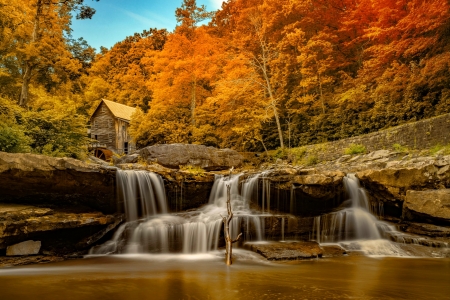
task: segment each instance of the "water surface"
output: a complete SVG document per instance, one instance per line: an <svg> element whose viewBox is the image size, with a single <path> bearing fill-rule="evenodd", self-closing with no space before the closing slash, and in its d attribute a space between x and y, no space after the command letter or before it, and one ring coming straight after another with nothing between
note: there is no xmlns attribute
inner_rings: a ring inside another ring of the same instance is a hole
<svg viewBox="0 0 450 300"><path fill-rule="evenodd" d="M377 258L358 256L278 263L264 261L254 253L235 249L235 263L230 267L225 266L222 251L199 255L150 255L146 254L93 257L82 259L49 264L0 269L0 300L40 299L215 299L417 299L450 299L450 259L402 258L385 257Z"/></svg>

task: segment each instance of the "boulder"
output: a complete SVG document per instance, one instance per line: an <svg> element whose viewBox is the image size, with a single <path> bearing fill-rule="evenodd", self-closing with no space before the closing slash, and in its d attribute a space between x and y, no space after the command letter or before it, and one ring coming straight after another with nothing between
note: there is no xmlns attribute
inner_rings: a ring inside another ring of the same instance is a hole
<svg viewBox="0 0 450 300"><path fill-rule="evenodd" d="M112 156L112 159L115 165L122 164L130 164L137 163L139 160L140 155L137 153L133 153L135 154L125 155L120 157L114 156Z"/></svg>
<svg viewBox="0 0 450 300"><path fill-rule="evenodd" d="M250 242L245 244L245 248L260 254L264 257L269 260L288 260L309 259L313 258L322 257L323 251L318 243L310 241L306 242Z"/></svg>
<svg viewBox="0 0 450 300"><path fill-rule="evenodd" d="M371 202L383 203L384 209L384 213L389 216L400 218L402 214L402 206L406 196L406 191L411 190L439 189L445 187L450 177L450 172L443 171L433 163L426 161L426 163L408 167L398 166L394 168L374 169L370 169L357 172L356 175L359 179L362 186L368 190L369 197Z"/></svg>
<svg viewBox="0 0 450 300"><path fill-rule="evenodd" d="M403 218L406 220L413 220L419 222L429 223L437 225L442 224L446 224L450 225L450 189L441 189L439 190L430 190L420 191L408 190L406 194L406 199L403 205Z"/></svg>
<svg viewBox="0 0 450 300"><path fill-rule="evenodd" d="M41 247L41 241L35 241L29 240L7 247L6 254L8 256L14 256L33 255L38 254Z"/></svg>
<svg viewBox="0 0 450 300"><path fill-rule="evenodd" d="M230 149L219 149L202 145L188 144L159 144L144 148L139 151L140 156L144 158L149 163L156 163L169 168L177 169L181 166L189 165L202 168L209 171L214 170L222 170L241 166L244 158L238 152Z"/></svg>
<svg viewBox="0 0 450 300"><path fill-rule="evenodd" d="M56 249L59 247L66 248L70 251L89 247L107 233L117 227L122 221L122 215L105 215L99 212L89 212L91 213L61 211L49 208L10 204L0 204L0 249L4 249L9 246L27 239L33 238L42 241L43 247Z"/></svg>
<svg viewBox="0 0 450 300"><path fill-rule="evenodd" d="M366 182L375 183L384 186L388 186L396 188L411 189L411 187L425 187L433 184L436 179L438 168L433 164L429 164L424 166L415 168L389 168L378 170L367 170L359 172L355 175L360 179L361 182Z"/></svg>
<svg viewBox="0 0 450 300"><path fill-rule="evenodd" d="M94 164L90 164L71 158L57 158L32 154L16 154L0 152L0 202L15 203L37 203L41 204L46 203L63 207L73 207L86 206L107 213L115 212L117 208L115 201L115 178L116 168Z"/></svg>

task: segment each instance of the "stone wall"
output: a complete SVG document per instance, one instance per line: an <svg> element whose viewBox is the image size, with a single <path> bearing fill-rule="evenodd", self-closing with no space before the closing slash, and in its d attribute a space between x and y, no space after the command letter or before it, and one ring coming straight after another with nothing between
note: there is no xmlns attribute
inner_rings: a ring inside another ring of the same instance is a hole
<svg viewBox="0 0 450 300"><path fill-rule="evenodd" d="M368 134L326 143L306 146L309 153L317 153L319 160L323 161L336 159L340 157L344 154L344 150L351 144L363 144L369 152L382 149L393 149L393 144L399 144L404 147L417 150L428 149L438 144L445 145L450 144L450 114L446 114L437 117L406 124L380 131Z"/></svg>

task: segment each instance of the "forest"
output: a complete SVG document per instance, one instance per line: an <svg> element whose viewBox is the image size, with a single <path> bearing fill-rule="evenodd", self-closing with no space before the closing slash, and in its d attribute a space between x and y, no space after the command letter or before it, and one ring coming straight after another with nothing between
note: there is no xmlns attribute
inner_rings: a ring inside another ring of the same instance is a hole
<svg viewBox="0 0 450 300"><path fill-rule="evenodd" d="M101 48L98 52L82 39L72 39L71 22L73 15L80 19L95 17L95 11L82 0L0 0L0 151L40 153L55 156L84 157L89 140L86 131L89 115L102 98L139 108L132 118L130 132L139 147L161 143L193 143L245 151L261 151L265 149L288 148L334 140L367 133L397 125L450 112L450 2L444 0L229 0L217 11L209 12L205 6L198 6L195 0L183 0L174 14L178 25L172 33L165 29L151 28L117 43L111 49Z"/></svg>

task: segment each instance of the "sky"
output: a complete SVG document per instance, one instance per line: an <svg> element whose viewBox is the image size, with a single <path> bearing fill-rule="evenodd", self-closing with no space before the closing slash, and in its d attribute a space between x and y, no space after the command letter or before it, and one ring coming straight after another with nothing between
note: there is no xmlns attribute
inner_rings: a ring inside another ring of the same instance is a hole
<svg viewBox="0 0 450 300"><path fill-rule="evenodd" d="M135 33L140 33L145 29L156 28L160 29L165 28L170 31L173 31L176 25L175 12L176 8L181 6L183 0L101 0L98 2L90 0L84 0L86 4L96 9L96 12L92 19L80 20L73 19L72 26L72 37L77 38L82 37L87 41L89 45L95 48L99 51L101 45L109 49L116 43ZM197 6L205 5L208 11L218 10L221 7L223 0L197 0Z"/></svg>

